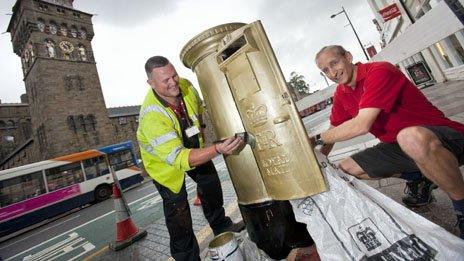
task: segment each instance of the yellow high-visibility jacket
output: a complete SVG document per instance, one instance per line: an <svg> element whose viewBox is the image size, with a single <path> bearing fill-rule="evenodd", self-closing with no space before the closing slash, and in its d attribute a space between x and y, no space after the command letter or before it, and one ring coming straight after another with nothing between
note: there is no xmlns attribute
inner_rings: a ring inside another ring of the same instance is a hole
<svg viewBox="0 0 464 261"><path fill-rule="evenodd" d="M183 184L185 176L185 172L192 169L188 161L189 154L191 149L185 148L182 142L182 134L180 124L174 111L158 99L150 88L141 107L139 118L139 126L137 132L137 138L139 143L143 164L150 177L160 184L168 188L175 193L179 192ZM180 89L188 114L194 125L200 129L199 117L203 111L201 100L193 86L188 80L181 78L179 82ZM200 148L204 146L203 136L199 135Z"/></svg>

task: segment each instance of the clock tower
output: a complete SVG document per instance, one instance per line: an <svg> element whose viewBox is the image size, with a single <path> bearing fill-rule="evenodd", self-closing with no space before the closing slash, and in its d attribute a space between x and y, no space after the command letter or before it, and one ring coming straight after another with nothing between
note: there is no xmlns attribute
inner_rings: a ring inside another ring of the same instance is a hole
<svg viewBox="0 0 464 261"><path fill-rule="evenodd" d="M112 143L112 126L109 119L102 92L92 48L91 41L94 35L91 19L92 15L73 9L73 0L17 0L13 8L13 14L8 27L8 31L11 35L13 50L21 59L25 85L29 103L33 133L33 143L36 156L31 161L43 160Z"/></svg>

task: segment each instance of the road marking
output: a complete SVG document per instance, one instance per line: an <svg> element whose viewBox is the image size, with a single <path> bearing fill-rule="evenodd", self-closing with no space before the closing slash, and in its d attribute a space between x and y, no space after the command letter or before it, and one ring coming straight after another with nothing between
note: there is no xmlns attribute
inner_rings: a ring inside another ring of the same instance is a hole
<svg viewBox="0 0 464 261"><path fill-rule="evenodd" d="M25 240L31 237L50 229L63 224L69 221L77 218L81 216L80 215L76 215L76 216L69 218L68 219L58 223L54 225L37 232L32 234L28 236L18 240L0 248L0 249L4 249L4 248L8 247Z"/></svg>
<svg viewBox="0 0 464 261"><path fill-rule="evenodd" d="M51 241L62 236L80 228L89 224L93 222L111 214L115 212L114 210L109 212L91 220L76 227L65 232L50 239L23 251L5 260L6 261L10 260L27 252L38 247ZM146 199L146 198L160 193L156 192L147 195L128 204L129 206L141 201L142 200ZM187 185L188 188L192 187L194 184L190 182L188 183L191 183ZM188 189L187 192L189 193Z"/></svg>
<svg viewBox="0 0 464 261"><path fill-rule="evenodd" d="M51 252L43 256L38 256L40 257L37 259L35 260L40 261L51 261L60 257L76 249L73 246L73 245L81 242L86 239L80 237L69 243L67 245L61 248L55 249Z"/></svg>
<svg viewBox="0 0 464 261"><path fill-rule="evenodd" d="M83 247L85 251L74 257L69 260L70 261L76 260L78 258L91 251L95 248L95 246L89 242L87 243L86 244L81 247Z"/></svg>
<svg viewBox="0 0 464 261"><path fill-rule="evenodd" d="M154 183L147 183L145 184L149 184L143 187L144 188L137 189L137 193L138 192L142 191L146 189L150 189L153 187L149 185Z"/></svg>
<svg viewBox="0 0 464 261"><path fill-rule="evenodd" d="M32 255L29 255L23 258L23 260L38 260L42 254L45 254L49 249L53 249L61 247L62 245L66 245L69 242L73 240L78 237L78 234L76 233L72 233L68 235L69 237L63 241L57 243L47 248L46 248L39 252ZM9 260L8 258L7 260Z"/></svg>
<svg viewBox="0 0 464 261"><path fill-rule="evenodd" d="M137 209L137 211L140 211L151 207L162 201L162 199L160 195L157 196L149 199L141 203L142 206ZM196 184L191 183L190 184L186 186L186 188L187 192L188 192L190 188L194 186Z"/></svg>
<svg viewBox="0 0 464 261"><path fill-rule="evenodd" d="M156 191L145 196L130 203L128 204L130 205L134 204L143 200L154 195L158 195L160 193L157 190Z"/></svg>
<svg viewBox="0 0 464 261"><path fill-rule="evenodd" d="M93 250L96 247L84 238L78 235L78 234L74 232L69 234L67 239L64 240L44 249L37 253L29 255L23 258L24 261L46 261L44 260L51 261L57 259L74 251L82 249L85 250L69 260L73 260L83 255L88 252Z"/></svg>
<svg viewBox="0 0 464 261"><path fill-rule="evenodd" d="M85 223L67 231L50 239L39 244L34 246L34 247L27 249L5 260L5 261L10 260L31 250L49 242L64 235L69 233L97 220L109 215L115 212L114 210L112 211L107 213L101 216L91 220Z"/></svg>

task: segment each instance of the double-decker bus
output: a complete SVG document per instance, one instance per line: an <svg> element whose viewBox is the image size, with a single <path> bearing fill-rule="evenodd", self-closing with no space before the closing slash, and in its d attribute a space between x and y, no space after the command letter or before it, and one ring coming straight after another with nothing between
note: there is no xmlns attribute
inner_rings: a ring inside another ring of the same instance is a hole
<svg viewBox="0 0 464 261"><path fill-rule="evenodd" d="M132 142L128 141L93 150L89 150L35 163L0 171L0 241L6 240L21 230L25 230L35 224L42 223L51 218L87 204L104 200L110 197L112 193L113 176L110 172L108 164L110 164L120 182L122 190L143 182L143 178L133 148Z"/></svg>

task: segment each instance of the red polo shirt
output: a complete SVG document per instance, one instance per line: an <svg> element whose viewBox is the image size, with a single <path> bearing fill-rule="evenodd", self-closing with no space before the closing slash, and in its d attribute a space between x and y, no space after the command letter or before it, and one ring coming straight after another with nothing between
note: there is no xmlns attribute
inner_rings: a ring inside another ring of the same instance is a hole
<svg viewBox="0 0 464 261"><path fill-rule="evenodd" d="M356 87L353 90L350 86L344 85L338 85L334 95L334 99L330 121L333 126L337 126L350 119L354 118L358 113L359 109L366 108L379 108L381 111L372 126L370 132L380 140L386 143L396 142L396 137L400 130L407 127L424 125L437 126L448 126L464 134L464 125L446 118L442 112L429 102L419 89L410 81L406 77L400 70L390 63L384 62L374 62L366 64L356 63L357 69Z"/></svg>

